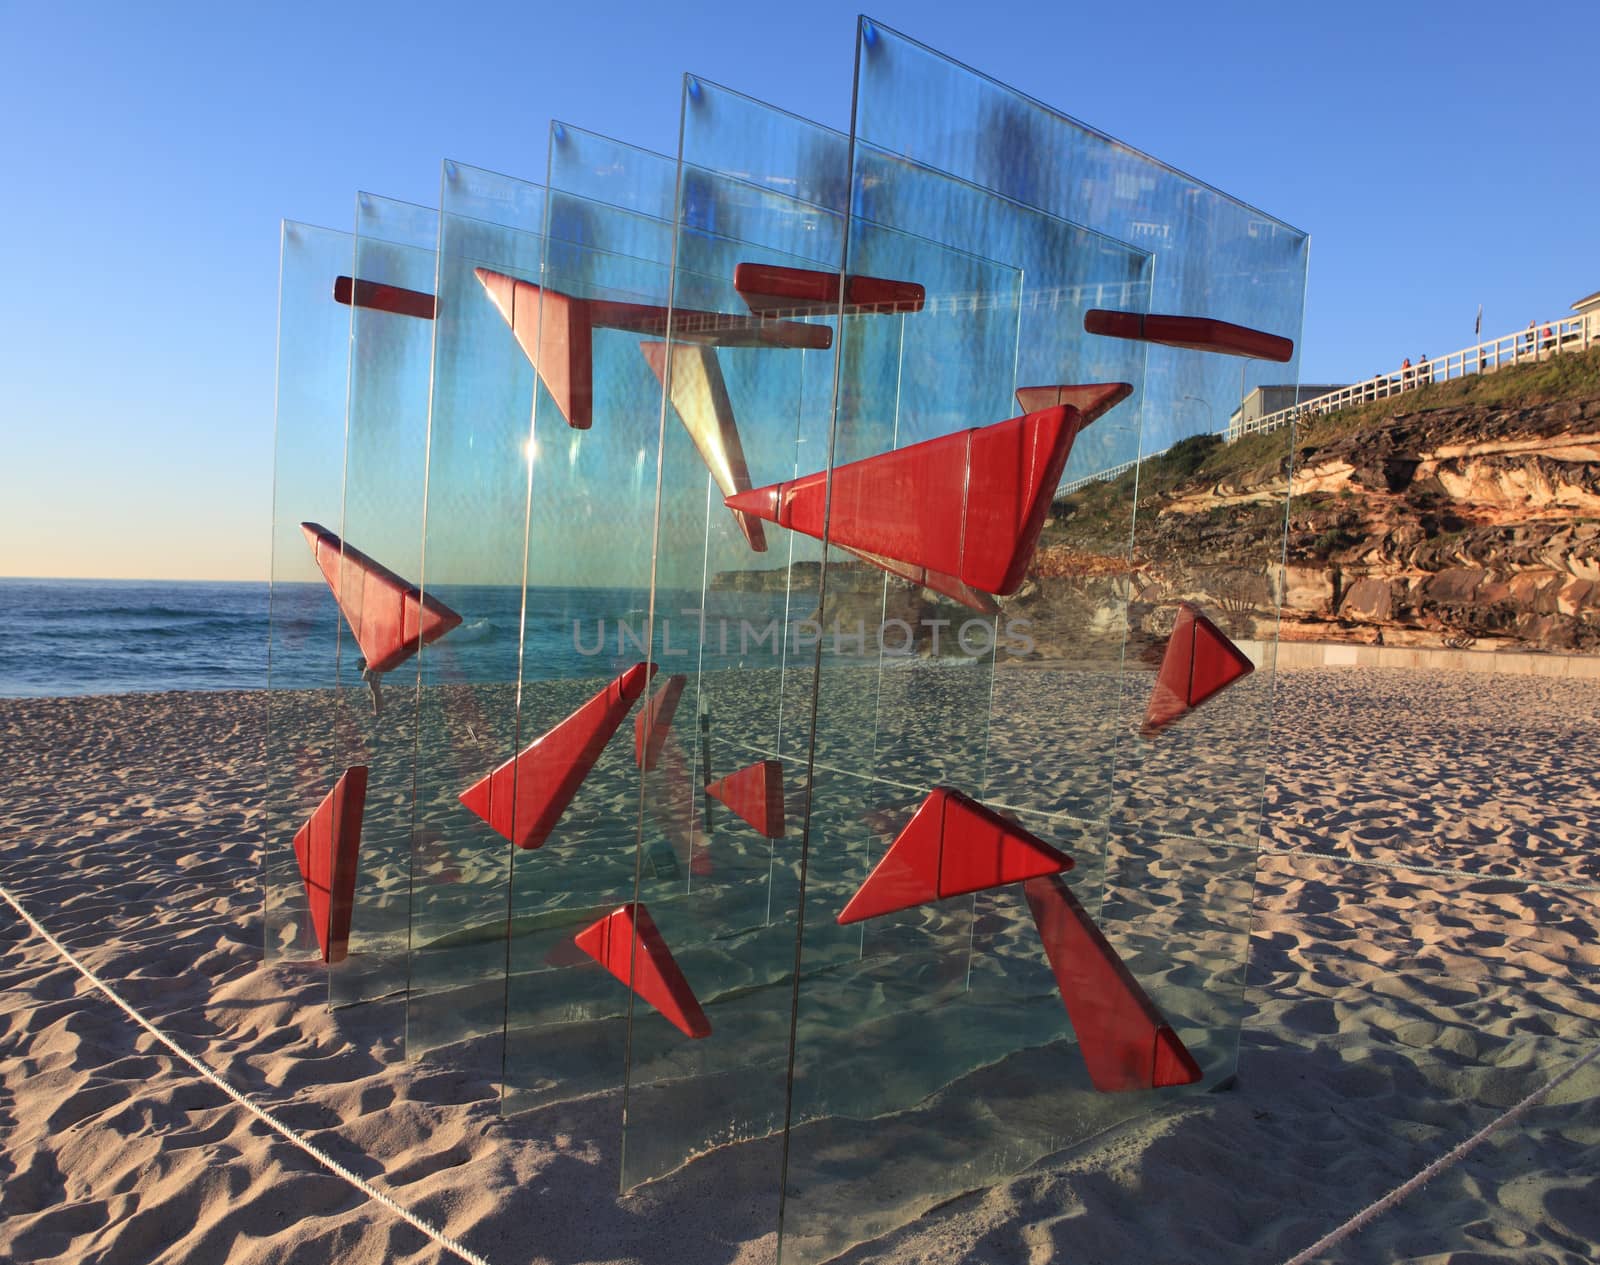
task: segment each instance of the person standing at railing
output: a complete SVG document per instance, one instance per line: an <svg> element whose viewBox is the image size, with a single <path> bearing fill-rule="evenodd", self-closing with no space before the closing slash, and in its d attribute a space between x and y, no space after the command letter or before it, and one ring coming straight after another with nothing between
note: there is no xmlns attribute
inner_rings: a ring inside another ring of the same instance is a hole
<svg viewBox="0 0 1600 1265"><path fill-rule="evenodd" d="M1418 386L1423 386L1431 383L1431 367L1428 356L1424 353L1418 357L1416 377Z"/></svg>
<svg viewBox="0 0 1600 1265"><path fill-rule="evenodd" d="M1409 357L1403 359L1401 367L1400 386L1401 392L1410 388L1412 376L1411 369L1412 363Z"/></svg>
<svg viewBox="0 0 1600 1265"><path fill-rule="evenodd" d="M1525 337L1527 353L1537 356L1537 330L1535 321L1530 320Z"/></svg>
<svg viewBox="0 0 1600 1265"><path fill-rule="evenodd" d="M1547 323L1544 328L1544 349L1548 351L1554 346L1554 339L1552 327Z"/></svg>

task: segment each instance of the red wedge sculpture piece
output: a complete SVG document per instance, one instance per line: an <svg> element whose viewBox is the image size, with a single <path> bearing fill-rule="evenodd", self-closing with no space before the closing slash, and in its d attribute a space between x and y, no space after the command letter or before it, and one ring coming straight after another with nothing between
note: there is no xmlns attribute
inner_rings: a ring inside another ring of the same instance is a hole
<svg viewBox="0 0 1600 1265"><path fill-rule="evenodd" d="M657 378L670 387L670 399L674 409L707 466L717 486L725 497L750 489L752 485L732 407L715 348L696 344L672 344L670 376L666 343L649 341L641 343L640 350ZM733 516L754 552L766 551L765 535L759 518L733 510Z"/></svg>
<svg viewBox="0 0 1600 1265"><path fill-rule="evenodd" d="M419 589L315 522L301 523L302 530L366 661L369 672L385 673L461 623L461 617L432 596L424 596Z"/></svg>
<svg viewBox="0 0 1600 1265"><path fill-rule="evenodd" d="M687 680L686 675L678 674L669 677L649 699L636 718L635 727L635 759L640 768L648 772L655 768L663 746L668 736L673 718Z"/></svg>
<svg viewBox="0 0 1600 1265"><path fill-rule="evenodd" d="M1050 875L1028 880L1023 889L1095 1089L1104 1092L1123 1092L1191 1084L1202 1078L1198 1064L1059 875Z"/></svg>
<svg viewBox="0 0 1600 1265"><path fill-rule="evenodd" d="M836 920L847 924L942 899L1071 869L1072 859L981 804L952 789L941 787L932 790Z"/></svg>
<svg viewBox="0 0 1600 1265"><path fill-rule="evenodd" d="M592 332L594 328L616 329L662 338L670 332L676 342L694 342L717 346L757 347L764 346L825 349L832 345L831 327L745 315L707 312L607 300L577 298L479 266L474 274L506 321L570 426L583 430L591 426L593 389Z"/></svg>
<svg viewBox="0 0 1600 1265"><path fill-rule="evenodd" d="M1089 425L1133 393L1132 383L1113 383L1025 387L1017 388L1015 394L1019 407L1026 412L1033 412L1060 405L1075 407L1082 414L1081 429Z"/></svg>
<svg viewBox="0 0 1600 1265"><path fill-rule="evenodd" d="M346 957L351 923L368 769L364 765L347 768L293 839L293 846L307 897L312 922L325 963L338 963Z"/></svg>
<svg viewBox="0 0 1600 1265"><path fill-rule="evenodd" d="M334 299L339 303L428 320L435 319L436 301L434 295L397 286L343 276L335 278Z"/></svg>
<svg viewBox="0 0 1600 1265"><path fill-rule="evenodd" d="M1080 423L1078 410L1062 406L942 437L834 468L828 543L938 572L983 593L1007 595L1021 585ZM807 535L821 539L829 477L823 472L726 498L729 506Z"/></svg>
<svg viewBox="0 0 1600 1265"><path fill-rule="evenodd" d="M839 312L841 290L839 273L742 262L736 266L734 286L753 313L827 316ZM843 287L845 314L919 312L924 308L925 288L917 283L847 274Z"/></svg>
<svg viewBox="0 0 1600 1265"><path fill-rule="evenodd" d="M656 666L638 664L619 675L577 710L519 753L460 794L460 801L499 834L525 849L537 848L545 842L613 734L643 690Z"/></svg>
<svg viewBox="0 0 1600 1265"><path fill-rule="evenodd" d="M570 428L589 429L592 423L592 328L589 304L479 266L474 274L507 324Z"/></svg>
<svg viewBox="0 0 1600 1265"><path fill-rule="evenodd" d="M1210 318L1092 309L1085 313L1084 330L1092 334L1153 343L1185 349L1261 359L1283 363L1293 359L1294 345L1293 340L1262 331Z"/></svg>
<svg viewBox="0 0 1600 1265"><path fill-rule="evenodd" d="M706 792L724 804L749 825L768 838L781 838L785 830L782 762L767 758L706 785Z"/></svg>
<svg viewBox="0 0 1600 1265"><path fill-rule="evenodd" d="M656 1009L689 1038L700 1039L711 1035L711 1026L691 988L643 903L624 905L576 935L574 944Z"/></svg>
<svg viewBox="0 0 1600 1265"><path fill-rule="evenodd" d="M1179 603L1179 611L1149 701L1141 732L1148 737L1254 670L1254 663L1193 604Z"/></svg>

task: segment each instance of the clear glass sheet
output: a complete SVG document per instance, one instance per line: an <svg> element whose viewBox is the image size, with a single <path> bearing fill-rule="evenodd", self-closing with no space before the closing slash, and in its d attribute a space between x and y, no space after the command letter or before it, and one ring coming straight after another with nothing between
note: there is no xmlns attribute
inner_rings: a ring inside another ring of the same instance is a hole
<svg viewBox="0 0 1600 1265"><path fill-rule="evenodd" d="M336 523L340 516L351 310L334 299L335 279L350 272L353 249L351 235L286 220L282 229L269 628L269 661L265 745L266 787L262 860L264 951L266 961L319 959L320 953L310 922L292 841L339 775L335 722L337 669L341 615L299 525L305 520Z"/></svg>
<svg viewBox="0 0 1600 1265"><path fill-rule="evenodd" d="M586 427L577 427L549 393L541 391L535 419L519 747L525 747L651 656L650 591L662 387L642 351L652 338L631 329L609 327L602 313L583 344L568 349L588 354L593 387ZM629 989L573 943L577 934L631 900L641 793L633 747L637 700L613 715L615 730L600 730L593 762L548 836L537 848L512 850L504 1107L513 1112L592 1094L620 1093L624 1076ZM615 304L644 321L663 319L670 299L671 248L672 161L559 123L552 130L543 293L536 301L540 321L556 325L575 304Z"/></svg>
<svg viewBox="0 0 1600 1265"><path fill-rule="evenodd" d="M682 167L673 292L675 338L659 353L673 370L661 441L661 500L655 535L655 606L661 683L680 677L682 692L670 722L651 726L646 737L660 748L646 774L639 838L639 897L703 1009L710 1034L694 1040L645 1001L632 1002L622 1181L625 1189L662 1175L713 1147L769 1136L782 1130L799 890L800 824L809 751L821 543L771 524L741 523L727 507L711 466L741 467L753 488L825 469L833 393L836 313L778 315L766 327L775 342L699 341L693 332L706 312L748 321L752 310L733 286L737 267L746 264L838 272L838 218L813 204L726 174L705 132L729 125L729 111L748 121L764 117L748 101L692 79L686 88ZM741 1160L742 1188L776 1222L779 1174L776 1150L766 1149ZM702 788L741 774L758 785L742 813ZM888 345L898 346L899 317L885 317ZM778 766L770 782L760 766L768 760Z"/></svg>
<svg viewBox="0 0 1600 1265"><path fill-rule="evenodd" d="M822 628L866 629L878 656L864 665L825 653L819 682L807 843L804 932L795 1026L783 1230L784 1259L817 1260L856 1240L867 1227L904 1221L903 1191L949 1192L928 1172L922 1185L902 1181L916 1161L899 1153L900 1142L938 1127L923 1121L923 1104L974 1092L965 1078L1016 1048L1018 1027L997 1021L992 989L972 987L975 937L986 931L973 896L961 896L840 926L837 918L933 788L947 786L981 800L988 768L995 655L1005 613L985 613L880 573L851 554L833 548L829 558ZM916 282L928 293L923 311L890 319L880 314L846 318L832 468L1013 417L1023 277L1019 270L862 220L851 222L849 273ZM922 185L919 197L937 201L948 192L945 177L924 171L901 175ZM968 1117L958 1133L961 1148L981 1155L983 1136ZM853 504L834 499L830 531L846 530ZM882 335L886 319L904 323L901 344L893 348ZM1061 1014L1040 1006L1048 1035L1061 1028ZM945 1180L970 1179L975 1167L947 1168ZM949 1151L937 1140L928 1152L948 1159ZM839 1163L855 1147L862 1161Z"/></svg>
<svg viewBox="0 0 1600 1265"><path fill-rule="evenodd" d="M357 195L342 523L334 526L345 545L358 552L342 558L341 591L355 591L365 583L368 557L414 586L420 581L433 327L431 316L437 257L438 213L428 208L364 193ZM410 850L416 733L418 667L414 652L386 673L369 674L359 648L347 634L341 642L339 722L343 765L369 768L347 959L330 969L330 1002L337 1007L398 993L406 989L410 894Z"/></svg>
<svg viewBox="0 0 1600 1265"><path fill-rule="evenodd" d="M517 691L535 384L534 368L476 273L479 268L514 276L537 277L543 254L544 192L542 187L448 161L443 170L421 587L461 616L461 625L421 650L415 799L411 839L412 901L406 1053L413 1058L440 1046L488 1035L499 1045L504 1023L509 844L460 801L461 794L517 751Z"/></svg>
<svg viewBox="0 0 1600 1265"><path fill-rule="evenodd" d="M1011 623L1027 619L1035 664L1010 664L997 676L988 730L991 777L980 758L966 761L960 788L1009 808L1024 826L1076 857L1069 885L1202 1066L1201 1085L1218 1083L1233 1069L1270 696L1270 665L1148 741L1137 737L1164 643L1135 631L1119 676L1118 644L1147 612L1136 601L1148 572L1174 563L1220 580L1223 565L1248 578L1247 632L1276 618L1270 581L1282 547L1282 489L1245 522L1216 561L1138 521L1128 483L1083 512L1072 501L1055 513L1027 585L1002 611ZM1243 390L1237 359L1087 336L1082 315L1091 306L1214 317L1297 338L1304 273L1304 237L865 20L858 56L854 209L937 233L941 218L980 225L964 238L1033 255L1036 302L1023 304L1021 341L1056 377L1017 386L1125 380L1135 394L1088 429L1075 472L1089 473L1162 448L1184 434L1219 428ZM1013 885L968 901L971 951L960 972L896 975L893 985L929 996L918 1032L878 1043L854 1007L819 1014L810 1037L803 980L782 1248L784 1260L817 1260L896 1225L945 1196L1018 1168L1150 1104L1150 1095L1098 1093L1091 1085L1022 891ZM836 1098L807 1122L806 1046L843 1030L847 1057L832 1052L813 1079ZM919 196L915 163L944 170L997 196L986 200ZM1067 255L1051 253L1026 206L1077 225ZM903 1093L892 1120L868 1098L852 1108L850 1089L876 1077ZM965 736L959 723L921 701L916 723L943 720L956 755ZM1169 620L1179 598L1210 598L1190 588L1164 595ZM850 272L874 272L862 261L852 232ZM914 795L885 829L885 839L908 817ZM958 901L919 911L930 922ZM819 716L819 763L827 729ZM1272 365L1272 381L1295 373Z"/></svg>

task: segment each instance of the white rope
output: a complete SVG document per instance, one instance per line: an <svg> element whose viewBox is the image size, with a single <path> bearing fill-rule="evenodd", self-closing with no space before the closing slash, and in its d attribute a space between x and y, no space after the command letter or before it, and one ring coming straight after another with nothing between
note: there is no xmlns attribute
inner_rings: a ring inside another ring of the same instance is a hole
<svg viewBox="0 0 1600 1265"><path fill-rule="evenodd" d="M311 1157L328 1170L353 1186L446 1250L470 1265L489 1265L484 1259L406 1209L390 1197L341 1164L316 1145L270 1115L148 1021L37 921L4 886L0 884L0 895L26 924L93 985L140 1026L162 1043L171 1053L260 1122Z"/></svg>
<svg viewBox="0 0 1600 1265"><path fill-rule="evenodd" d="M1517 1120L1577 1072L1600 1056L1600 1044L1575 1061L1562 1072L1490 1122L1477 1132L1404 1183L1357 1213L1326 1236L1286 1261L1283 1265L1305 1265L1360 1230L1438 1175L1457 1163L1500 1128Z"/></svg>

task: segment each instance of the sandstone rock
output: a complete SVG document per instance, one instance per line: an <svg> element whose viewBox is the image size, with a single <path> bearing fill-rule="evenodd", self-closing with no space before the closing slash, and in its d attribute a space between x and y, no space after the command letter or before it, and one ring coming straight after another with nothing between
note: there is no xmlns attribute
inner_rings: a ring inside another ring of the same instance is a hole
<svg viewBox="0 0 1600 1265"><path fill-rule="evenodd" d="M1345 618L1354 618L1369 622L1384 622L1390 619L1393 608L1393 593L1390 581L1383 579L1365 578L1348 587L1338 613Z"/></svg>

